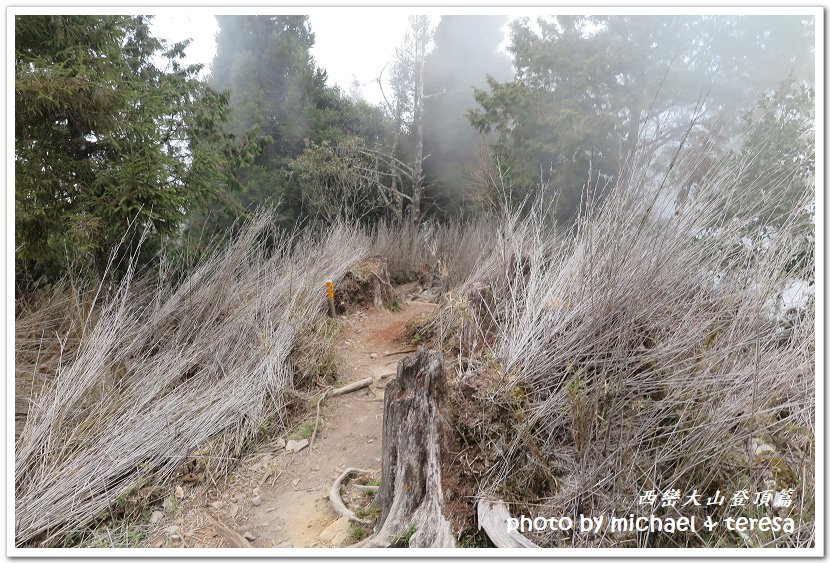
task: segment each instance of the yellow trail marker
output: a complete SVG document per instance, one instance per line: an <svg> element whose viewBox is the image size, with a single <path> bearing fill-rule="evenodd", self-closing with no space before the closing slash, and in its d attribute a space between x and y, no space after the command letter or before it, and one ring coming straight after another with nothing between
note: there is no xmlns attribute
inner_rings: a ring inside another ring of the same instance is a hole
<svg viewBox="0 0 830 563"><path fill-rule="evenodd" d="M329 316L333 318L336 316L334 300L334 290L333 281L327 280L325 283L327 299L328 299L329 311Z"/></svg>

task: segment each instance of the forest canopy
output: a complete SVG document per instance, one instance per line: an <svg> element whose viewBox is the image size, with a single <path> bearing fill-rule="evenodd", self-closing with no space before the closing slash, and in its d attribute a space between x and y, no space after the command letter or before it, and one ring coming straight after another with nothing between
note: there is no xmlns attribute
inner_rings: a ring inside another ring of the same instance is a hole
<svg viewBox="0 0 830 563"><path fill-rule="evenodd" d="M363 222L444 220L542 200L551 202L555 224L566 227L637 159L647 163L655 180L673 165L673 156L680 146L700 162L676 196L680 206L701 179L728 159L754 155L757 173L811 180L813 171L813 31L811 18L758 16L559 16L512 19L496 16L411 16L409 30L378 75L383 100L377 105L334 87L311 53L316 39L307 15L218 16L217 49L206 79L199 78L200 66L182 64L188 41L172 44L152 35L148 16L17 16L15 22L15 191L16 275L19 287L39 285L63 276L70 264L99 273L133 253L141 263L152 263L161 252L199 253L207 240L226 237L254 208L273 208L284 228L354 217Z"/></svg>

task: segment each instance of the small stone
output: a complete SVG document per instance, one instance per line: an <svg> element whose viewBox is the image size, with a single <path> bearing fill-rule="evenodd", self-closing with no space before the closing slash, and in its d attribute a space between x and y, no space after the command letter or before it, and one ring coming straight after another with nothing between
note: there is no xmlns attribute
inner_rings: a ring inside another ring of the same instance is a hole
<svg viewBox="0 0 830 563"><path fill-rule="evenodd" d="M151 515L151 516L150 520L152 524L156 524L163 518L164 514L162 511L155 510Z"/></svg>
<svg viewBox="0 0 830 563"><path fill-rule="evenodd" d="M244 538L252 542L256 540L256 536L251 533L252 532L246 531L243 535Z"/></svg>
<svg viewBox="0 0 830 563"><path fill-rule="evenodd" d="M179 485L178 484L175 488L175 494L176 498L180 499L184 498L184 492L183 488Z"/></svg>
<svg viewBox="0 0 830 563"><path fill-rule="evenodd" d="M286 441L282 438L278 438L274 443L274 448L278 450L286 447Z"/></svg>
<svg viewBox="0 0 830 563"><path fill-rule="evenodd" d="M289 440L286 446L286 450L291 451L295 453L300 451L307 447L309 442L306 438L301 440Z"/></svg>
<svg viewBox="0 0 830 563"><path fill-rule="evenodd" d="M261 497L260 496L256 496L251 500L251 504L254 506L260 506L262 503Z"/></svg>
<svg viewBox="0 0 830 563"><path fill-rule="evenodd" d="M260 494L260 490L259 487L255 487L252 491L252 492L254 496L258 496Z"/></svg>
<svg viewBox="0 0 830 563"><path fill-rule="evenodd" d="M371 438L367 440L367 443L370 444L374 442L375 440Z"/></svg>
<svg viewBox="0 0 830 563"><path fill-rule="evenodd" d="M182 537L178 534L171 534L170 538L175 541L181 541Z"/></svg>
<svg viewBox="0 0 830 563"><path fill-rule="evenodd" d="M378 354L376 353L372 353L368 356L372 359L376 359L378 358Z"/></svg>
<svg viewBox="0 0 830 563"><path fill-rule="evenodd" d="M300 479L299 478L292 480L292 486L295 487L300 483Z"/></svg>
<svg viewBox="0 0 830 563"><path fill-rule="evenodd" d="M312 469L312 471L316 471L315 472L320 470L320 467L318 466L313 466Z"/></svg>
<svg viewBox="0 0 830 563"><path fill-rule="evenodd" d="M180 539L178 526L171 526L166 529L166 531L170 537L175 539L177 537Z"/></svg>

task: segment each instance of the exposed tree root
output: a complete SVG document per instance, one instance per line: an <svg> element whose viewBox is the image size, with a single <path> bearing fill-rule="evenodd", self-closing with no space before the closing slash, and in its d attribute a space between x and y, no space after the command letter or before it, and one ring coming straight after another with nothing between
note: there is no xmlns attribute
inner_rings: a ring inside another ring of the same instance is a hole
<svg viewBox="0 0 830 563"><path fill-rule="evenodd" d="M539 548L536 544L523 536L518 532L508 528L509 511L505 503L500 500L493 501L485 499L480 499L477 505L479 528L484 532L497 548Z"/></svg>
<svg viewBox="0 0 830 563"><path fill-rule="evenodd" d="M361 474L371 473L370 470L355 468L347 468L333 484L329 492L329 497L333 510L341 517L345 517L352 521L365 525L369 525L373 523L372 521L358 518L355 513L346 507L340 494L340 488L342 484L348 476L354 473Z"/></svg>

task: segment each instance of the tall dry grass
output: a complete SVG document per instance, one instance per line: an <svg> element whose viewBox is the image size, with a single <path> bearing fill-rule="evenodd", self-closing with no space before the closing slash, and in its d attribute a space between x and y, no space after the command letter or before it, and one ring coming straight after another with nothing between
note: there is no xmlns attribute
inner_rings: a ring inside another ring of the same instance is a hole
<svg viewBox="0 0 830 563"><path fill-rule="evenodd" d="M402 226L382 222L371 231L373 253L385 257L392 282L403 283L418 280L441 284L443 290L454 287L464 282L475 270L482 256L489 254L493 239L493 221L489 218L481 218L464 222L454 222L442 224L427 222L419 230L408 220Z"/></svg>
<svg viewBox="0 0 830 563"><path fill-rule="evenodd" d="M277 433L284 428L300 358L295 353L304 338L312 338L324 317L324 280L337 279L368 254L369 239L350 228L337 225L322 237L284 235L275 230L268 215L261 215L248 224L236 240L206 259L176 287L169 285L163 272L151 283L130 272L106 300L93 300L82 316L84 324L73 328L76 341L71 358L59 358L53 378L34 397L15 450L15 545L65 546L101 518L113 513L128 496L154 483L164 483L184 460L194 454L206 461L209 475L219 476L266 427ZM31 338L17 341L18 353L31 355ZM42 336L41 347L50 348L49 337L64 338L59 334ZM18 329L30 326L25 314L20 315ZM313 364L318 358L303 359Z"/></svg>
<svg viewBox="0 0 830 563"><path fill-rule="evenodd" d="M796 500L789 508L750 507L702 507L697 514L758 516L766 514L792 516L798 524L794 535L754 531L741 536L722 527L713 533L588 535L549 533L535 539L549 546L809 546L814 541L815 301L786 310L782 294L793 279L813 280L813 239L802 229L814 188L803 184L786 220L774 230L764 228L766 214L780 203L773 194L794 192L781 186L757 186L736 190L741 171L731 166L713 171L677 214L672 213L673 190L687 182L681 165L658 187L647 189L636 174L610 188L602 205L580 218L574 234L553 237L538 214L501 225L491 254L479 258L479 267L458 287L434 322L438 338L459 356L459 431L483 456L485 469L479 476L482 494L511 501L515 512L544 516L642 513L652 508L637 503L642 491L683 490L683 503L694 488L707 495L794 487ZM486 315L471 316L470 290L487 287ZM658 514L679 516L693 512L679 506L656 508ZM462 327L478 322L477 348L469 355L470 331Z"/></svg>
<svg viewBox="0 0 830 563"><path fill-rule="evenodd" d="M154 278L129 276L103 304L87 291L76 290L71 323L61 318L64 292L17 315L17 353L21 370L37 374L44 352L55 375L40 383L15 449L16 545L60 545L104 516L124 497L150 483L163 483L188 456L199 455L217 476L269 427L283 429L298 373L298 351L318 335L323 309L322 281L338 278L367 255L384 256L392 279L405 282L425 276L445 291L431 330L458 358L458 432L476 449L485 469L477 475L482 493L510 500L514 510L533 515L641 513L636 497L644 490L695 489L702 492L796 488L796 503L787 510L752 508L745 515L790 513L800 524L793 536L754 533L742 538L728 533L584 537L549 534L535 539L544 545L663 546L694 545L810 545L814 540L814 302L786 311L781 294L793 279L812 279L814 242L800 229L813 191L806 185L787 220L773 231L762 229L769 210L780 207L769 189L763 199L736 188L742 170L731 166L711 173L675 216L671 203L698 163L680 161L663 183L650 187L637 165L566 233L554 234L540 209L531 215L423 228L379 226L369 234L338 225L323 235L288 236L273 230L267 217L258 217L230 246L206 259L179 284L170 285L164 272ZM714 517L726 513L724 507L707 509ZM311 372L318 357L305 358ZM482 296L474 308L468 297Z"/></svg>

